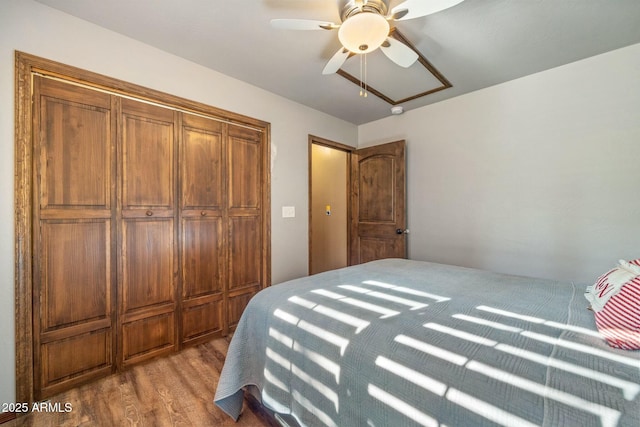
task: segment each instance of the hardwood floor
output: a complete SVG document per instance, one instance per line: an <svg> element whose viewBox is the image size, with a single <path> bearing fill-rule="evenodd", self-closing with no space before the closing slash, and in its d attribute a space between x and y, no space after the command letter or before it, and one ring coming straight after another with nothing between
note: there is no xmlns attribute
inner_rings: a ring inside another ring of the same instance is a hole
<svg viewBox="0 0 640 427"><path fill-rule="evenodd" d="M75 426L213 426L258 427L273 425L263 412L249 407L245 401L243 412L237 423L213 404L213 400L217 383L228 347L228 338L220 338L132 368L126 371L54 396L50 400L53 409L60 409L60 412L34 412L6 423L2 427L35 426L42 427ZM64 412L65 405L72 407L69 412Z"/></svg>

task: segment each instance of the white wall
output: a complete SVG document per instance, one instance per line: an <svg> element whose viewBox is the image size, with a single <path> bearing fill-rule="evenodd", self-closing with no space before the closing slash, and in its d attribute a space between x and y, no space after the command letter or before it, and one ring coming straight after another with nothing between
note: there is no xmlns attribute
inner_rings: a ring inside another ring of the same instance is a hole
<svg viewBox="0 0 640 427"><path fill-rule="evenodd" d="M613 266L621 258L640 258L640 43L571 64L364 125L359 126L359 147L400 139L407 139L409 253L411 258L482 268L496 271L588 283Z"/></svg>
<svg viewBox="0 0 640 427"><path fill-rule="evenodd" d="M270 122L275 156L272 178L272 271L274 283L307 274L307 134L349 144L369 145L404 138L408 144L410 257L530 275L588 282L618 259L640 257L640 198L637 190L640 179L640 44L369 124L354 126L29 0L2 0L0 7L0 272L0 403L14 401L14 179L14 50L19 50ZM281 219L281 206L294 205L298 216L294 219Z"/></svg>
<svg viewBox="0 0 640 427"><path fill-rule="evenodd" d="M271 123L271 139L274 153L272 180L272 278L274 283L308 274L308 246L304 236L308 236L307 201L308 184L307 143L310 134L352 145L356 144L358 127L153 48L29 0L2 0L0 7L0 269L3 273L0 277L0 346L0 403L13 402L15 398L14 337L14 73L14 51L18 50L151 88L266 121ZM281 219L282 205L296 206L297 218Z"/></svg>

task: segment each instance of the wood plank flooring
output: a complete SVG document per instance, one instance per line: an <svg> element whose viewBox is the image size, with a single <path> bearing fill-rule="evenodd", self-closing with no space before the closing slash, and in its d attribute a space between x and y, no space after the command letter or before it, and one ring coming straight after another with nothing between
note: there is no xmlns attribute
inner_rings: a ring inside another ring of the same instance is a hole
<svg viewBox="0 0 640 427"><path fill-rule="evenodd" d="M228 347L228 338L220 338L132 368L128 370L68 391L51 398L50 402L64 409L65 404L71 404L71 412L34 412L6 423L1 427L12 427L103 426L209 426L260 427L273 425L266 415L256 408L251 409L245 400L243 412L237 423L212 403L216 387Z"/></svg>

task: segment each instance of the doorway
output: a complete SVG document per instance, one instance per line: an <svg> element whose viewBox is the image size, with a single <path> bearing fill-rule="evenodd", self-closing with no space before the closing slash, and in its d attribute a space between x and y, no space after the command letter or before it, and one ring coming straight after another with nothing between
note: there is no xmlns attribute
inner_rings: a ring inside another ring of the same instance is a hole
<svg viewBox="0 0 640 427"><path fill-rule="evenodd" d="M309 136L309 275L348 266L349 242L348 230L349 206L348 190L350 186L349 169L351 154L355 148L314 136Z"/></svg>
<svg viewBox="0 0 640 427"><path fill-rule="evenodd" d="M406 212L405 141L401 140L359 149L309 135L309 275L383 258L407 258L407 223Z"/></svg>

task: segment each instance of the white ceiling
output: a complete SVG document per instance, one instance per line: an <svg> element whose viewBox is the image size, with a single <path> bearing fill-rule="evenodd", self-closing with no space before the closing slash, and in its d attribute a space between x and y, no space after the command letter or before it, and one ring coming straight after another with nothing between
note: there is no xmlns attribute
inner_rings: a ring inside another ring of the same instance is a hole
<svg viewBox="0 0 640 427"><path fill-rule="evenodd" d="M360 124L389 116L391 105L375 96L360 97L358 86L336 74L327 76L320 74L325 64L340 46L336 31L297 31L273 29L268 22L273 18L299 18L340 22L336 0L36 0L42 3L207 67L355 124ZM458 5L433 15L397 23L397 28L451 83L453 87L403 104L405 111L608 51L640 42L640 0L466 0ZM400 67L385 67L386 78L401 83L405 80ZM391 8L402 0L391 0ZM351 57L344 66L358 59ZM369 65L375 64L375 56Z"/></svg>

